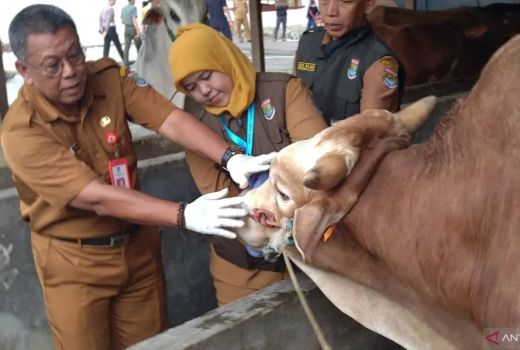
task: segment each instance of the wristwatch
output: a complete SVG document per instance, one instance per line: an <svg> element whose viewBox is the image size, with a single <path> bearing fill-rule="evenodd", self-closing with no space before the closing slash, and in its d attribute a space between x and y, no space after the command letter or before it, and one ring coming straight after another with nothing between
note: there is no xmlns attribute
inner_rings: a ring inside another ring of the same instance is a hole
<svg viewBox="0 0 520 350"><path fill-rule="evenodd" d="M232 145L228 146L223 155L221 159L220 164L226 171L227 169L227 164L230 158L235 155L239 154L243 154L245 153L243 149L242 148L235 145Z"/></svg>

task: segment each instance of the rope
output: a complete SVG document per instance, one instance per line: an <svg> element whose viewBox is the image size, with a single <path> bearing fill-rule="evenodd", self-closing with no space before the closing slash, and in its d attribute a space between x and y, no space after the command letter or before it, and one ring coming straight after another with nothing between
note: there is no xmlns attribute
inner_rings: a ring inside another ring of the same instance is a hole
<svg viewBox="0 0 520 350"><path fill-rule="evenodd" d="M321 349L326 350L332 350L331 346L328 344L322 331L312 311L309 306L306 298L302 291L294 271L290 260L287 255L285 251L283 253L284 260L292 282L300 302L309 321L312 327L316 337Z"/></svg>

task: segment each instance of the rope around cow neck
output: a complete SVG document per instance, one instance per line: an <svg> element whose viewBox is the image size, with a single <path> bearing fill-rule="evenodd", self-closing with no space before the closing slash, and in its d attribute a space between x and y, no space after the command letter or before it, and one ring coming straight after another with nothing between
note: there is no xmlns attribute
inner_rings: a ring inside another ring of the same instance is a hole
<svg viewBox="0 0 520 350"><path fill-rule="evenodd" d="M292 264L290 260L285 251L284 250L283 255L285 263L295 290L306 315L312 327L316 337L321 349L326 350L330 350L332 349L326 340L322 330L313 313L309 306L306 298L302 291L293 269Z"/></svg>

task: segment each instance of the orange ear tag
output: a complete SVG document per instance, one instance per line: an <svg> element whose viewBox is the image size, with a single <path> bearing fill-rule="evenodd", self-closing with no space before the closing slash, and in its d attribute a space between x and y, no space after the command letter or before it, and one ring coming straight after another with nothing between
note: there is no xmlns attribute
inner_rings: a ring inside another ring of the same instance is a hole
<svg viewBox="0 0 520 350"><path fill-rule="evenodd" d="M332 224L326 229L323 235L323 241L326 242L332 235L333 234L336 227L336 224Z"/></svg>

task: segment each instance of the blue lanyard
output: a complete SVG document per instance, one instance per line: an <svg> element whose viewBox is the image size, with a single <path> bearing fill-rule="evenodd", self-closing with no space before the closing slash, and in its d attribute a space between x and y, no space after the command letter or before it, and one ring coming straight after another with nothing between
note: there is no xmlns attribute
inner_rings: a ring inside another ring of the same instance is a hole
<svg viewBox="0 0 520 350"><path fill-rule="evenodd" d="M247 141L246 141L234 133L227 125L224 117L222 114L219 118L220 122L224 128L228 136L232 142L241 147L245 150L247 155L252 155L253 144L254 126L254 118L255 112L254 103L251 103L248 108L247 115Z"/></svg>

